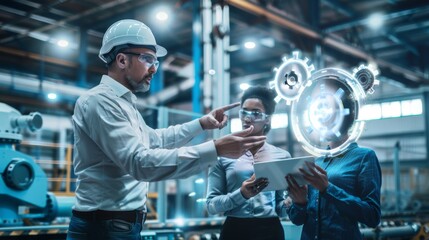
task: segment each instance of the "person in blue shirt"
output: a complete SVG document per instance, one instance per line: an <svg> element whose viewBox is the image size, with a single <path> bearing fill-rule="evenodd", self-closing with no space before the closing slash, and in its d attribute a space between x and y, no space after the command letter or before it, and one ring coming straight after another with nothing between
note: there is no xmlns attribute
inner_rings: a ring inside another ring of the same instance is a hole
<svg viewBox="0 0 429 240"><path fill-rule="evenodd" d="M284 210L284 191L278 191L262 192L260 191L268 185L267 179L255 179L253 166L254 162L290 158L290 154L284 150L265 142L245 152L239 159L222 157L213 168L209 172L208 182L207 209L210 214L222 214L227 216L221 231L220 239L225 240L231 239L262 240L275 240L284 239L284 233L283 228L280 222L279 215L286 215ZM241 99L241 108L239 114L242 124L244 130L253 126L254 129L250 135L255 136L263 136L267 134L271 127L271 117L274 112L276 104L274 100L276 95L274 91L268 88L260 86L256 86L250 88L245 91Z"/></svg>
<svg viewBox="0 0 429 240"><path fill-rule="evenodd" d="M315 160L315 164L309 164L309 172L301 171L308 185L299 186L291 175L285 176L288 184L287 214L292 222L297 225L303 225L301 239L325 239L329 240L362 239L358 223L362 223L369 227L376 227L380 222L381 215L380 206L381 171L377 156L373 150L366 148L360 147L353 141L345 152L335 157L320 157Z"/></svg>

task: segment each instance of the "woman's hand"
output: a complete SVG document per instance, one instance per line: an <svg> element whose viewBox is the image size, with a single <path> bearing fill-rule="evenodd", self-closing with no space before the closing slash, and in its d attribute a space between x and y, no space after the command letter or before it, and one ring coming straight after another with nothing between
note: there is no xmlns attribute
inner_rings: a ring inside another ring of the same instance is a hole
<svg viewBox="0 0 429 240"><path fill-rule="evenodd" d="M306 185L300 186L298 184L292 175L291 176L290 174L285 177L288 184L288 188L287 189L289 196L292 200L295 203L301 205L306 205L307 203L307 198L308 188Z"/></svg>
<svg viewBox="0 0 429 240"><path fill-rule="evenodd" d="M303 176L306 181L315 188L319 190L322 193L324 193L329 185L327 173L324 169L312 162L306 162L308 168L307 172L302 168L299 169Z"/></svg>
<svg viewBox="0 0 429 240"><path fill-rule="evenodd" d="M243 182L241 187L240 190L241 194L247 199L248 199L256 195L260 192L266 187L268 186L268 179L264 178L260 178L256 179L256 177L254 173L251 177Z"/></svg>

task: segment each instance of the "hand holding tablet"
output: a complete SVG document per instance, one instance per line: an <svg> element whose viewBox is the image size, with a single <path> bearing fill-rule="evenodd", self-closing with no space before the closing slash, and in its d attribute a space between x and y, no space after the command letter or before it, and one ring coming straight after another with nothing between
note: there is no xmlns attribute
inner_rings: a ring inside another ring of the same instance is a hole
<svg viewBox="0 0 429 240"><path fill-rule="evenodd" d="M304 179L302 174L299 169L301 168L305 171L311 175L310 167L311 169L314 164L314 156L306 156L303 157L284 159L269 161L259 162L255 162L254 167L256 178L267 178L269 183L262 191L284 190L287 189L288 185L285 178L288 174L292 175L300 186L307 184L307 183ZM306 164L307 161L311 164Z"/></svg>

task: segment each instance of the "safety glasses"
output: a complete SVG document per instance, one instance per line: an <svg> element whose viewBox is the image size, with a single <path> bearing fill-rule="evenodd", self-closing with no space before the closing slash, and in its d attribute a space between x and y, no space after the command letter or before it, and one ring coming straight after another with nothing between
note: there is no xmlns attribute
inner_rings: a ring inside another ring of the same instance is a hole
<svg viewBox="0 0 429 240"><path fill-rule="evenodd" d="M270 116L266 114L261 112L255 111L249 111L241 109L239 112L239 115L240 119L244 121L244 120L248 119L253 122L263 121L267 119Z"/></svg>
<svg viewBox="0 0 429 240"><path fill-rule="evenodd" d="M149 68L150 68L153 66L156 68L154 69L158 69L159 65L159 61L153 55L141 53L127 52L122 52L123 54L127 54L131 55L138 56L138 60L143 63Z"/></svg>

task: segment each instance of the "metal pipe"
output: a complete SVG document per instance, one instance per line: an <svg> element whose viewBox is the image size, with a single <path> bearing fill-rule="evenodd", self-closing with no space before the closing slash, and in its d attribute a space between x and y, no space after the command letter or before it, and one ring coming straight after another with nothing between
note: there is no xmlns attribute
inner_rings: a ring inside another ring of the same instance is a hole
<svg viewBox="0 0 429 240"><path fill-rule="evenodd" d="M395 145L394 151L393 168L395 180L395 209L398 213L401 209L400 205L401 203L400 174L399 154L400 148L400 143L398 140Z"/></svg>
<svg viewBox="0 0 429 240"><path fill-rule="evenodd" d="M229 47L229 34L230 29L229 22L229 5L223 5L218 3L214 7L214 25L218 32L215 36L215 41L216 47L214 53L214 63L216 71L215 74L216 81L215 88L213 92L217 91L218 94L213 94L214 102L213 106L214 108L230 104L230 73L229 75L230 67L229 52L225 50ZM213 137L216 138L226 134L229 128L224 128L219 131L214 131Z"/></svg>
<svg viewBox="0 0 429 240"><path fill-rule="evenodd" d="M88 37L86 33L87 32L85 28L80 28L80 32L79 30L80 35L79 54L78 58L79 66L78 73L78 77L77 81L79 86L86 86L87 84L87 78L88 58L87 54L88 42Z"/></svg>
<svg viewBox="0 0 429 240"><path fill-rule="evenodd" d="M372 238L373 239L379 239L389 237L410 237L416 235L420 229L420 225L415 223L412 224L407 226L381 227L373 229L360 229L362 236L366 239Z"/></svg>
<svg viewBox="0 0 429 240"><path fill-rule="evenodd" d="M194 67L194 83L192 91L192 111L198 113L202 112L200 95L201 89L200 90L201 77L201 61L202 53L201 49L202 29L201 10L202 12L201 5L201 0L193 0L192 9L192 51Z"/></svg>
<svg viewBox="0 0 429 240"><path fill-rule="evenodd" d="M79 96L84 93L86 89L70 85L60 84L56 83L55 81L51 81L47 79L40 83L39 79L34 76L15 76L10 74L4 73L0 73L0 86L8 87L11 89L24 91L28 92L39 93L42 89L42 91L47 92L54 92L68 96L75 97ZM40 85L41 83L41 90L39 84Z"/></svg>
<svg viewBox="0 0 429 240"><path fill-rule="evenodd" d="M221 92L225 94L221 94L219 95L223 95L223 99L222 106L226 105L231 103L230 96L230 60L230 52L225 50L230 46L230 31L229 6L224 4L222 13L223 15L223 26L225 30L226 28L227 33L224 37L223 39L222 46L222 51L223 67L224 75L222 79L220 79L220 82L222 82L222 87ZM225 135L229 133L230 131L230 125L227 125L227 127L221 129L220 132L221 135ZM219 94L220 92L216 93Z"/></svg>
<svg viewBox="0 0 429 240"><path fill-rule="evenodd" d="M157 202L157 211L158 221L162 223L166 223L167 211L167 200L166 185L166 181L160 181L158 182L157 183L157 191L158 195ZM164 107L160 107L159 109L158 120L158 127L161 128L167 128L169 124L168 123L168 109Z"/></svg>
<svg viewBox="0 0 429 240"><path fill-rule="evenodd" d="M67 196L56 196L57 205L57 209L56 216L61 217L71 217L72 213L72 207L75 205L76 199L73 195L73 197Z"/></svg>
<svg viewBox="0 0 429 240"><path fill-rule="evenodd" d="M208 72L213 69L213 47L210 36L212 29L212 9L211 0L203 0L202 7L202 29L203 51L203 94L203 105L205 109L212 109L212 89L213 89L212 85L213 79L212 80L213 75Z"/></svg>

